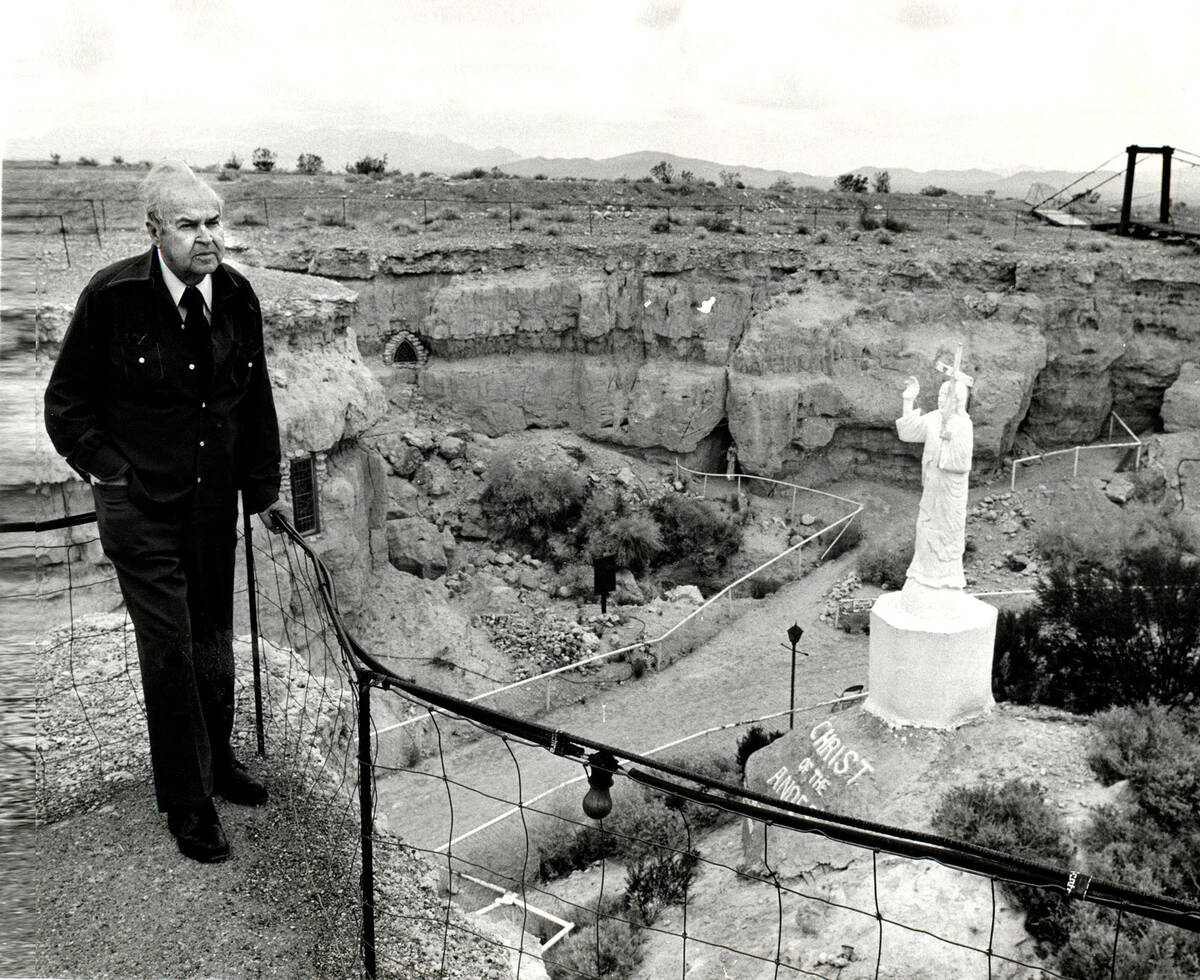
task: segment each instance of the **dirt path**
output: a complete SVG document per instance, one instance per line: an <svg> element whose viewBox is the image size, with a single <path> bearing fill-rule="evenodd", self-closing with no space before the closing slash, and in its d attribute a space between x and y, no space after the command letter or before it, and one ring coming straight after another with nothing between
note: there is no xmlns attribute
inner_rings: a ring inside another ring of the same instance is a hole
<svg viewBox="0 0 1200 980"><path fill-rule="evenodd" d="M540 719L545 724L640 753L715 725L761 716L788 708L790 650L783 645L787 627L797 621L806 631L799 648L810 652L797 663L796 705L807 705L832 698L849 686L866 682L867 648L865 635L851 637L818 621L826 592L853 567L852 555L824 565L765 600L736 600L746 610L719 634L671 667ZM426 774L404 773L379 779L377 813L381 823L416 847L435 849L507 811L519 797L526 801L582 773L579 764L534 747L504 742L491 736L451 749L420 764ZM524 858L524 837L520 815L515 815L453 846L454 855L493 868L504 865L519 869ZM587 788L582 783L564 790L566 800L579 801ZM534 805L546 810L552 801L548 799ZM769 724L782 728L787 722L781 718Z"/></svg>

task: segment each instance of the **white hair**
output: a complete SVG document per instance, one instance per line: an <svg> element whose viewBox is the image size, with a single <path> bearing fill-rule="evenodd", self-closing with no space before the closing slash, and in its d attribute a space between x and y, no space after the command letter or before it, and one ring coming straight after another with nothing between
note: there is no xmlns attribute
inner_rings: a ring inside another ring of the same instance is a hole
<svg viewBox="0 0 1200 980"><path fill-rule="evenodd" d="M156 163L141 183L141 190L145 204L147 221L161 229L166 218L164 204L182 191L189 191L199 187L212 196L219 209L223 209L223 201L211 187L199 179L187 164L179 160L166 159Z"/></svg>

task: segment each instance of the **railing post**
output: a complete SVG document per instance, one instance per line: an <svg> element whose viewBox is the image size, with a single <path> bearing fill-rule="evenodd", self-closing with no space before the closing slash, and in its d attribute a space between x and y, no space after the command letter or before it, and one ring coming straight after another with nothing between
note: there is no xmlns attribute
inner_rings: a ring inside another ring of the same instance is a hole
<svg viewBox="0 0 1200 980"><path fill-rule="evenodd" d="M508 229L510 233L513 229L513 214L512 201L507 202L508 212Z"/></svg>
<svg viewBox="0 0 1200 980"><path fill-rule="evenodd" d="M60 231L61 235L67 262L67 267L71 268L71 263L67 238L67 233L62 215L60 214L58 217L60 225Z"/></svg>
<svg viewBox="0 0 1200 980"><path fill-rule="evenodd" d="M257 750L260 757L265 756L265 746L263 720L258 617L255 568L253 550L251 514L245 506L243 496L243 531L247 579L247 596L251 638Z"/></svg>
<svg viewBox="0 0 1200 980"><path fill-rule="evenodd" d="M346 199L344 195L341 199L342 209L342 226L345 227L347 226L347 208Z"/></svg>
<svg viewBox="0 0 1200 980"><path fill-rule="evenodd" d="M91 208L96 239L98 246L103 247L101 236L100 221L97 215L95 203L95 199L90 199Z"/></svg>
<svg viewBox="0 0 1200 980"><path fill-rule="evenodd" d="M373 808L372 791L370 697L371 677L363 672L358 677L358 748L360 813L361 875L362 934L361 939L364 975L372 980L376 978L375 915L373 868Z"/></svg>
<svg viewBox="0 0 1200 980"><path fill-rule="evenodd" d="M1080 447L1076 446L1074 450L1073 474L1073 478L1077 477L1078 469L1079 455Z"/></svg>
<svg viewBox="0 0 1200 980"><path fill-rule="evenodd" d="M790 519L790 523L794 525L795 521L796 494L797 492L794 486L792 492Z"/></svg>
<svg viewBox="0 0 1200 980"><path fill-rule="evenodd" d="M1012 473L1010 487L1010 491L1015 492L1015 482L1017 465L1017 461L1015 458L1012 462Z"/></svg>

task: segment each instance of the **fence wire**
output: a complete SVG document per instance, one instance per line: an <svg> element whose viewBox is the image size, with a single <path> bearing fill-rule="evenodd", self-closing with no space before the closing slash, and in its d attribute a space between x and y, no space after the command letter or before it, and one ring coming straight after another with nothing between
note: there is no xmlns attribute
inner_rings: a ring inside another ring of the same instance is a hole
<svg viewBox="0 0 1200 980"><path fill-rule="evenodd" d="M723 975L731 977L807 976L841 980L903 976L1070 977L1030 943L1006 890L1017 884L1066 896L1109 917L1106 947L1092 958L1105 969L1081 975L1144 976L1137 954L1148 938L1166 943L1200 930L1200 909L984 848L773 799L739 784L730 731L668 756L644 755L412 683L372 656L342 624L330 574L303 537L286 526L282 536L255 537L264 735L269 754L289 775L279 795L282 817L303 842L316 821L345 846L304 856L316 893L312 916L326 925L327 962L353 963L370 977L480 977L503 963L514 976L582 977ZM120 711L140 724L139 684L127 625L121 613L76 614L76 596L112 582L74 582L89 532L80 541L44 540L40 549L61 559L37 579L51 603L65 604L70 625L41 641L49 672L46 702L73 700L78 714L68 743L45 737L36 747L48 809L77 804L87 790L67 785L55 799L47 785L68 752L85 758L88 782L116 779L115 740L143 742L105 727L115 691L127 691L130 703ZM372 728L372 698L395 714L425 714L434 746L428 757L388 758ZM424 814L429 833L400 837L388 831L387 806L410 795L414 781L436 783L445 797L444 811ZM482 831L470 815L474 798L514 811ZM528 773L536 763L556 769L552 790L535 792ZM348 907L346 884L361 886L360 914ZM799 867L785 856L799 845L812 858ZM463 750L456 746L462 725L479 735ZM242 711L238 736L248 745L253 725Z"/></svg>

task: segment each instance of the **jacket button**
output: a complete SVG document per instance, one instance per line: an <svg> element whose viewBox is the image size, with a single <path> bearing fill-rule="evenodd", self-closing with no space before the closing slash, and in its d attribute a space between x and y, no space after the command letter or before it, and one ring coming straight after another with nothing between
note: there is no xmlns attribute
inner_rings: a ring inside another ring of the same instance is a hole
<svg viewBox="0 0 1200 980"><path fill-rule="evenodd" d="M141 356L138 359L138 363L143 364L145 363L145 357Z"/></svg>
<svg viewBox="0 0 1200 980"><path fill-rule="evenodd" d="M191 362L188 366L189 370L193 370L195 369L195 365Z"/></svg>
<svg viewBox="0 0 1200 980"><path fill-rule="evenodd" d="M202 478L198 476L196 481L198 484L202 482Z"/></svg>
<svg viewBox="0 0 1200 980"><path fill-rule="evenodd" d="M199 443L200 448L205 446L205 443L202 439Z"/></svg>

